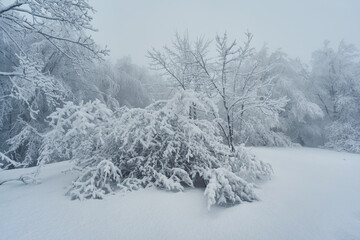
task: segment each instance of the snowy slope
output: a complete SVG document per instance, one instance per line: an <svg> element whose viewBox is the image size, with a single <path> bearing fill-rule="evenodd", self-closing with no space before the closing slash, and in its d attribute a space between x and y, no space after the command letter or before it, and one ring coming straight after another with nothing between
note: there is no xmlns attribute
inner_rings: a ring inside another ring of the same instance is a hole
<svg viewBox="0 0 360 240"><path fill-rule="evenodd" d="M167 239L250 239L273 240L320 239L360 239L360 155L323 150L302 148L294 149L254 148L253 152L261 159L272 164L275 174L272 180L261 185L257 192L261 200L253 203L247 203L228 208L214 207L208 212L206 202L200 190L190 190L180 193L172 193L151 189L125 194L120 194L109 196L103 200L70 201L68 197L64 195L67 187L76 175L72 173L63 173L70 165L66 162L48 165L42 170L43 183L36 185L24 185L19 182L7 183L0 187L0 239L8 240L35 239ZM0 180L18 176L29 169L0 172Z"/></svg>

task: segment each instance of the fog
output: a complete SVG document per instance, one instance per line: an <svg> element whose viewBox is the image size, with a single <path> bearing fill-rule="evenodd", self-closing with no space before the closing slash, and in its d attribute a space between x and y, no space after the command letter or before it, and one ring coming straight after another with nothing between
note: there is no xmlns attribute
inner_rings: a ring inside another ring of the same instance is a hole
<svg viewBox="0 0 360 240"><path fill-rule="evenodd" d="M146 51L153 47L159 48L170 42L176 30L181 33L188 31L191 39L202 35L211 39L218 33L227 32L230 37L241 39L245 31L249 30L254 36L253 42L255 46L259 47L266 43L269 48L273 50L280 48L291 57L298 57L305 62L309 62L312 52L316 49L320 48L325 40L329 40L336 47L341 40L360 46L360 34L357 28L360 18L358 11L360 7L360 1L352 0L339 1L331 0L319 0L313 1L309 0L297 1L293 0L259 1L237 1L233 0L223 1L190 0L178 1L153 0L121 1L110 0L100 1L90 0L97 12L94 16L94 25L99 31L93 34L95 39L103 46L107 45L111 52L111 59L116 59L125 55L132 57L133 62L143 65L147 65Z"/></svg>

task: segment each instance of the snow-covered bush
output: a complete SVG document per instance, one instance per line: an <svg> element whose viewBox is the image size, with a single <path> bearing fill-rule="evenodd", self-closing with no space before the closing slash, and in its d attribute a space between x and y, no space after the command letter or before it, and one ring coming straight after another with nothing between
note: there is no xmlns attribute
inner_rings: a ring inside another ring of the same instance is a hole
<svg viewBox="0 0 360 240"><path fill-rule="evenodd" d="M153 104L144 109L134 109L122 108L115 112L110 111L102 104L97 101L77 106L69 103L63 108L50 115L53 130L47 134L47 138L42 147L43 161L55 155L66 157L74 161L76 165L82 172L79 178L75 180L69 192L71 198L101 198L104 194L112 192L118 189L125 191L154 186L158 188L173 191L182 191L186 187L193 187L198 186L205 187L205 195L208 199L209 207L213 204L235 204L244 201L252 201L257 199L248 181L268 178L271 173L271 167L258 160L253 156L242 146L234 153L224 144L215 121L206 120L211 116L216 115L216 107L206 98L196 93L182 91L169 101L160 101ZM195 105L201 119L189 119L189 108Z"/></svg>
<svg viewBox="0 0 360 240"><path fill-rule="evenodd" d="M231 159L231 163L230 163L232 171L243 178L248 181L253 182L264 180L269 180L271 175L273 172L271 165L267 163L258 160L255 155L250 152L242 143L241 145L237 147L234 155Z"/></svg>
<svg viewBox="0 0 360 240"><path fill-rule="evenodd" d="M340 151L346 151L356 153L360 153L360 124L342 123L337 121L337 122L332 123L327 129L327 135L330 141L325 144L325 147L331 148Z"/></svg>
<svg viewBox="0 0 360 240"><path fill-rule="evenodd" d="M95 166L99 163L97 158L104 144L104 137L112 128L112 124L114 124L114 113L98 100L95 101L76 105L71 102L67 102L62 108L58 108L56 111L49 115L49 124L52 129L43 136L43 143L40 150L41 152L37 163L42 164L64 160L72 160L78 166L82 166L82 168L89 166Z"/></svg>
<svg viewBox="0 0 360 240"><path fill-rule="evenodd" d="M84 169L81 175L77 180L73 182L70 189L68 193L72 199L79 199L81 200L85 198L103 198L105 194L113 192L117 187L117 183L120 182L121 176L121 172L111 161L107 160L102 160L97 166L93 167L88 167Z"/></svg>
<svg viewBox="0 0 360 240"><path fill-rule="evenodd" d="M208 205L209 209L213 204L217 204L240 203L246 201L250 202L257 199L257 197L254 193L252 189L252 185L247 182L237 175L230 171L224 168L219 168L215 169L210 169L204 172L203 178L208 182L204 194L208 200Z"/></svg>
<svg viewBox="0 0 360 240"><path fill-rule="evenodd" d="M251 109L247 111L247 114L243 114L242 119L235 126L236 137L236 141L247 145L254 146L277 146L286 147L294 145L289 138L284 134L282 129L281 120L279 116L279 112L274 112L270 111L266 113L266 110Z"/></svg>

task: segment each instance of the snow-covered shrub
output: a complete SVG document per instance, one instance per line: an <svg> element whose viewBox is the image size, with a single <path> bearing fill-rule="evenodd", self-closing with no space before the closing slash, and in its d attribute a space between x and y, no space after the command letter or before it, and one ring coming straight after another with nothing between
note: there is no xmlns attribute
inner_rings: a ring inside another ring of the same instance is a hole
<svg viewBox="0 0 360 240"><path fill-rule="evenodd" d="M325 144L325 147L331 148L340 151L346 151L356 153L360 153L360 125L359 125L348 123L333 122L327 129L327 135L330 141Z"/></svg>
<svg viewBox="0 0 360 240"><path fill-rule="evenodd" d="M264 114L265 110L253 109L248 111L249 115L243 114L241 124L235 126L236 138L237 142L244 143L251 146L278 146L285 147L292 146L293 144L290 139L284 133L281 124L279 116L279 112L269 112Z"/></svg>
<svg viewBox="0 0 360 240"><path fill-rule="evenodd" d="M159 102L150 106L145 109L129 109L122 114L111 136L111 145L107 145L106 152L116 153L114 161L130 178L140 179L143 186L153 185L170 190L183 190L183 185L193 187L191 179L195 178L196 174L202 174L201 169L215 168L219 167L227 162L230 153L227 147L221 143L221 137L219 136L217 127L207 120L199 120L189 119L188 109L191 103L196 100L190 95L180 94L168 102ZM197 102L198 109L207 110L202 103Z"/></svg>
<svg viewBox="0 0 360 240"><path fill-rule="evenodd" d="M121 177L121 172L111 161L107 160L102 160L97 166L93 167L89 167L85 168L80 176L72 184L70 189L68 193L72 199L79 199L81 200L85 198L98 198L100 199L104 197L104 194L110 193L117 189L117 185L120 181Z"/></svg>
<svg viewBox="0 0 360 240"><path fill-rule="evenodd" d="M134 108L130 109L124 107L115 112L110 111L102 104L96 101L77 106L69 103L63 108L50 115L51 123L53 130L49 132L42 148L43 160L55 155L66 157L74 161L76 165L82 172L80 176L73 184L69 192L71 198L101 198L105 194L120 189L124 191L154 186L158 188L173 191L182 191L186 187L205 186L205 195L208 200L209 206L213 204L235 204L244 201L252 201L257 199L251 185L246 181L268 178L271 173L271 167L259 161L242 146L234 153L224 144L215 121L210 121L210 116L216 116L216 107L206 98L196 93L182 91L169 101L159 101L143 109ZM190 106L196 106L198 115L201 119L189 118Z"/></svg>
<svg viewBox="0 0 360 240"><path fill-rule="evenodd" d="M234 173L224 168L219 168L215 169L210 169L204 172L203 178L208 182L204 194L207 198L208 202L208 209L214 204L219 204L240 203L244 201L250 202L257 199L257 197L253 191L251 183L250 184Z"/></svg>
<svg viewBox="0 0 360 240"><path fill-rule="evenodd" d="M41 150L40 156L38 160L39 164L72 159L76 165L85 167L88 166L95 166L99 163L97 157L104 143L104 136L109 133L114 122L114 113L98 100L92 102L82 103L76 105L71 102L66 102L62 108L59 108L48 117L50 125L52 129L43 136L43 143L40 150Z"/></svg>
<svg viewBox="0 0 360 240"><path fill-rule="evenodd" d="M229 159L231 159L231 163L230 163L232 171L233 172L240 176L244 179L251 182L255 182L261 180L269 180L273 172L271 165L267 163L258 160L255 155L250 152L242 143L241 145L237 147L233 157Z"/></svg>

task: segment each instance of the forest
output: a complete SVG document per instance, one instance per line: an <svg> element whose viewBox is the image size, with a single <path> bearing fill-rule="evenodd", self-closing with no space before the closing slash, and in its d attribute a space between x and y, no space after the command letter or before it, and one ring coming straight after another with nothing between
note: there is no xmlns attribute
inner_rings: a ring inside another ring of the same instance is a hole
<svg viewBox="0 0 360 240"><path fill-rule="evenodd" d="M100 47L90 35L95 29L92 24L95 9L85 0L14 0L0 5L0 174L22 168L32 169L28 173L8 178L0 177L0 187L13 184L31 185L46 181L42 176L42 169L50 164L70 161L69 171L76 173L65 193L69 200L102 199L109 195L150 188L162 189L172 192L181 192L191 188L202 189L208 208L215 206L231 206L260 199L256 189L277 174L265 158L260 158L249 149L258 147L317 148L360 154L360 64L359 51L355 45L342 41L334 48L326 41L321 49L314 49L310 64L291 58L282 50L271 50L265 46L260 48L253 45L253 34L247 31L233 40L225 31L215 36L192 36L187 32L173 32L172 42L161 48L152 48L143 53L152 64L140 67L127 56L111 62L107 57L111 49Z"/></svg>

